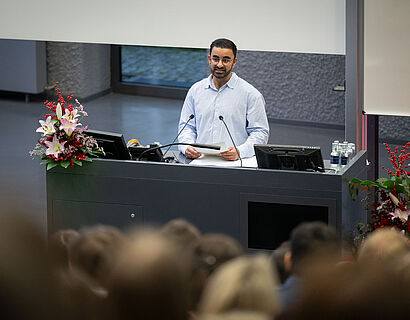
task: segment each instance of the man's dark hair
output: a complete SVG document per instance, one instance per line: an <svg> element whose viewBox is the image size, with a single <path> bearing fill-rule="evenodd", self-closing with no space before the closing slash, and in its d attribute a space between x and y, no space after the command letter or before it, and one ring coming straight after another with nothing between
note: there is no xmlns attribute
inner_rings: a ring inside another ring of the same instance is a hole
<svg viewBox="0 0 410 320"><path fill-rule="evenodd" d="M322 222L309 222L307 223L302 223L292 230L290 241L291 239L292 268L294 272L296 267L297 268L301 261L321 252L330 252L334 255L338 250L339 241L335 229Z"/></svg>
<svg viewBox="0 0 410 320"><path fill-rule="evenodd" d="M210 54L211 54L213 47L230 49L233 51L234 57L235 58L236 58L237 52L237 48L235 44L231 40L223 38L221 38L213 41L210 46Z"/></svg>

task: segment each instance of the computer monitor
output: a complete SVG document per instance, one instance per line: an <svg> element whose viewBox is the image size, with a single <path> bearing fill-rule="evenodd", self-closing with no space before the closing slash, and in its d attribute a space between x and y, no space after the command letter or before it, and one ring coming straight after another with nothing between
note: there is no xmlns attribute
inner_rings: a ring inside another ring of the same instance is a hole
<svg viewBox="0 0 410 320"><path fill-rule="evenodd" d="M270 169L286 170L309 171L315 171L324 172L324 165L320 147L304 146L274 145L265 144L267 145L255 144L254 147L256 157L259 168Z"/></svg>
<svg viewBox="0 0 410 320"><path fill-rule="evenodd" d="M94 130L88 130L84 132L88 135L93 137L97 142L99 146L103 148L106 155L101 157L106 159L127 160L131 160L130 154L127 148L124 138L122 134L110 132Z"/></svg>

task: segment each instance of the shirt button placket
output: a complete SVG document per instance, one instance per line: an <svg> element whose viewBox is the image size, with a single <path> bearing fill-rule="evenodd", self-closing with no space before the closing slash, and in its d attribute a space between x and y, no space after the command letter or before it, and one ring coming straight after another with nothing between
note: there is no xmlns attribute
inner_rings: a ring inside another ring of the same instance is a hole
<svg viewBox="0 0 410 320"><path fill-rule="evenodd" d="M216 134L217 136L218 129L217 131L218 123L218 119L220 111L219 110L220 91L218 91L216 97L215 97L214 116L213 126L212 135L213 142L220 142L215 140L217 140Z"/></svg>

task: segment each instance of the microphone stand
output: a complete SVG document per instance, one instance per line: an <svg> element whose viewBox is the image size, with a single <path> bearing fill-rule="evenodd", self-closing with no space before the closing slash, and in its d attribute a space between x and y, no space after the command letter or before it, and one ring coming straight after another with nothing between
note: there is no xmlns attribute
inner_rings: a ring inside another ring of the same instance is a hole
<svg viewBox="0 0 410 320"><path fill-rule="evenodd" d="M182 132L188 124L195 116L192 113L189 117L189 118L185 124L179 132L175 138L172 143L165 152L163 156L165 160L166 153L167 154L170 149L172 145L177 139Z"/></svg>
<svg viewBox="0 0 410 320"><path fill-rule="evenodd" d="M240 161L240 166L243 167L242 163L242 159L240 155L233 139L227 125L224 120L223 116L221 114L219 117L219 121L220 119L224 124L228 133L233 144L238 157Z"/></svg>

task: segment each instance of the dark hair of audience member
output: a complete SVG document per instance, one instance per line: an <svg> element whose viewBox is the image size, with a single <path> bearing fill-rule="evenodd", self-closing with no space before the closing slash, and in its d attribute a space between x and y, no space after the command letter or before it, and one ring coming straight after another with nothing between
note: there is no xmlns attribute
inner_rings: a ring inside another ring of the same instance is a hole
<svg viewBox="0 0 410 320"><path fill-rule="evenodd" d="M229 236L224 234L214 233L209 233L201 236L199 240L198 245L195 250L196 257L198 257L202 267L204 267L210 275L214 270L215 270L221 265L226 262L243 254L243 249L239 242L235 239Z"/></svg>
<svg viewBox="0 0 410 320"><path fill-rule="evenodd" d="M304 284L301 288L300 299L291 307L286 310L276 319L280 320L330 319L339 320L360 319L364 320L385 319L409 319L408 306L410 299L410 279L405 277L400 273L396 271L392 264L386 261L369 264L355 263L345 264L342 268L332 267L328 264L322 264L318 263L311 265L309 275L304 278Z"/></svg>
<svg viewBox="0 0 410 320"><path fill-rule="evenodd" d="M89 285L90 289L95 290L95 293L99 293L106 294L101 290L105 288L107 280L118 252L124 243L125 239L123 234L117 229L113 227L98 225L81 230L79 238L74 241L70 247L70 258L73 274L83 280Z"/></svg>
<svg viewBox="0 0 410 320"><path fill-rule="evenodd" d="M54 233L49 237L48 246L51 253L54 257L58 265L59 265L63 268L69 269L69 248L73 241L80 237L80 235L77 231L70 229L66 230L61 230Z"/></svg>
<svg viewBox="0 0 410 320"><path fill-rule="evenodd" d="M197 245L194 250L194 261L192 275L190 283L191 288L190 301L190 310L196 310L202 291L209 276L211 274L220 266L226 262L243 254L243 250L239 242L235 239L225 234L213 233L203 234L200 238Z"/></svg>
<svg viewBox="0 0 410 320"><path fill-rule="evenodd" d="M291 251L292 273L300 274L302 267L307 260L326 255L329 258L333 257L335 261L340 258L340 250L339 241L335 229L322 222L308 222L306 223L302 223L292 230L290 239L291 243Z"/></svg>
<svg viewBox="0 0 410 320"><path fill-rule="evenodd" d="M233 310L235 311L231 311L218 314L211 314L199 315L196 320L272 320L272 317L266 314L261 312L257 312L238 310Z"/></svg>
<svg viewBox="0 0 410 320"><path fill-rule="evenodd" d="M109 294L105 306L104 316L108 319L134 319L155 320L159 319L176 320L187 319L187 297L188 267L185 262L187 258L176 245L158 232L145 230L133 235L125 247L121 251L109 282L108 289Z"/></svg>
<svg viewBox="0 0 410 320"><path fill-rule="evenodd" d="M71 316L62 309L58 295L59 289L53 270L52 260L47 249L46 238L41 231L22 214L17 212L10 213L2 212L0 218L0 319L39 319L43 320L52 319L67 319Z"/></svg>
<svg viewBox="0 0 410 320"><path fill-rule="evenodd" d="M192 224L184 219L180 218L171 220L162 227L161 233L170 239L176 242L176 244L180 246L182 250L190 249L194 247L198 241L200 237L200 231Z"/></svg>
<svg viewBox="0 0 410 320"><path fill-rule="evenodd" d="M211 275L205 287L200 303L199 310L201 314L219 314L235 310L259 312L272 316L278 313L280 304L278 292L274 289L278 284L277 274L272 267L269 257L264 255L259 254L254 256L244 256L236 258L228 262L223 265Z"/></svg>
<svg viewBox="0 0 410 320"><path fill-rule="evenodd" d="M278 248L274 250L273 251L271 255L271 260L273 267L277 270L279 277L280 283L284 283L289 276L290 274L290 265L285 262L286 257L285 256L290 254L290 241L284 241Z"/></svg>

